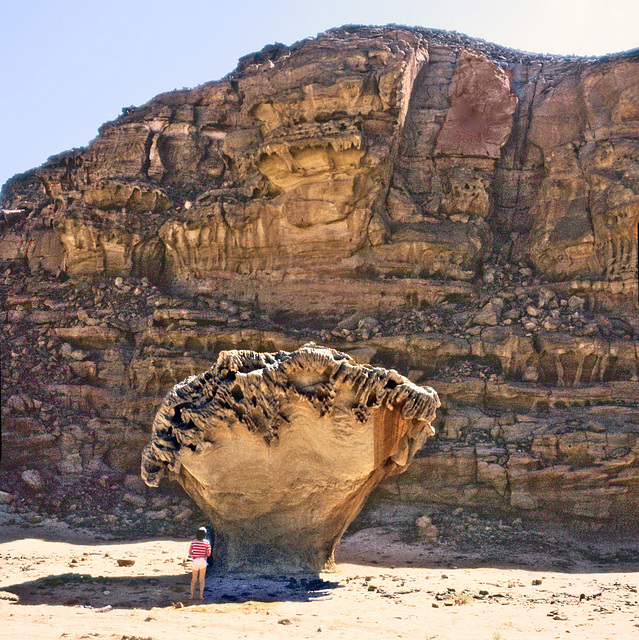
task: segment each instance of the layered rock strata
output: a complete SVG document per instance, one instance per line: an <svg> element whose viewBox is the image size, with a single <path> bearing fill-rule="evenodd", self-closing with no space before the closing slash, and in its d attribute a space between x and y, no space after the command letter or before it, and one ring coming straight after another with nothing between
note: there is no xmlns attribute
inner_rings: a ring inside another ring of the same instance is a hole
<svg viewBox="0 0 639 640"><path fill-rule="evenodd" d="M636 299L637 192L636 188L637 56L631 53L605 59L538 58L425 29L340 29L289 47L273 46L246 58L228 78L193 89L167 93L103 126L98 137L86 149L62 154L37 170L7 183L1 204L13 219L29 215L23 235L5 241L5 250L27 259L31 268L72 275L146 275L184 292L218 295L231 287L236 297L272 308L305 309L316 303L305 294L314 285L323 289L323 298L344 306L353 305L344 285L356 278L373 289L361 304L373 310L384 304L380 279L395 277L397 295L416 295L430 303L454 283L476 279L498 240L501 254L513 262L527 262L548 282L570 282L576 294L592 297L607 307L631 306Z"/></svg>
<svg viewBox="0 0 639 640"><path fill-rule="evenodd" d="M331 567L334 548L374 487L385 477L405 470L417 451L434 431L430 425L440 402L434 390L418 387L393 371L356 364L348 355L310 344L294 352L260 353L249 351L224 351L212 368L175 386L165 398L154 421L152 439L143 452L142 475L147 484L155 487L166 473L178 481L209 517L215 531L214 566L218 571L283 572L315 572Z"/></svg>
<svg viewBox="0 0 639 640"><path fill-rule="evenodd" d="M162 95L104 125L88 148L67 152L8 182L1 193L3 464L20 468L40 465L53 482L76 482L133 472L150 423L170 387L207 367L223 350L292 351L311 340L349 353L356 361L394 369L418 383L436 387L443 402L435 424L439 431L407 474L381 484L379 498L450 507L487 508L609 530L636 527L639 510L639 323L637 309L637 239L639 220L639 56L636 51L596 58L538 56L428 29L348 27L288 46L274 45L241 60L237 69L220 81Z"/></svg>

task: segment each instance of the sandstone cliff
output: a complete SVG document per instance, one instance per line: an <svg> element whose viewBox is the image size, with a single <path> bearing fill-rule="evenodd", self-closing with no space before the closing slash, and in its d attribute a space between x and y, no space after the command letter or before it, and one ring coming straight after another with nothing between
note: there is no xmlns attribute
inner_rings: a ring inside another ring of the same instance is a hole
<svg viewBox="0 0 639 640"><path fill-rule="evenodd" d="M87 148L64 153L5 184L0 201L4 337L2 347L4 464L20 469L54 465L63 482L133 472L153 415L167 390L183 378L207 369L222 349L291 350L310 340L344 350L360 361L394 368L414 381L435 387L443 401L437 434L408 473L381 486L377 499L493 509L609 528L636 524L639 507L639 414L637 280L637 237L639 221L639 55L636 51L595 59L535 56L450 34L422 29L348 27L288 46L274 45L241 60L237 69L221 81L162 95L104 125Z"/></svg>

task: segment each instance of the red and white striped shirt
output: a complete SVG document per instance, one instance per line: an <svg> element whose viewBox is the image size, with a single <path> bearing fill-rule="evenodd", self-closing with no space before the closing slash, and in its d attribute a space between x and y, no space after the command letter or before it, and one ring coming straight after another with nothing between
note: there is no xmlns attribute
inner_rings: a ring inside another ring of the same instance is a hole
<svg viewBox="0 0 639 640"><path fill-rule="evenodd" d="M198 540L196 539L191 542L189 550L189 554L193 559L198 558L205 558L209 556L211 552L211 546L207 540Z"/></svg>

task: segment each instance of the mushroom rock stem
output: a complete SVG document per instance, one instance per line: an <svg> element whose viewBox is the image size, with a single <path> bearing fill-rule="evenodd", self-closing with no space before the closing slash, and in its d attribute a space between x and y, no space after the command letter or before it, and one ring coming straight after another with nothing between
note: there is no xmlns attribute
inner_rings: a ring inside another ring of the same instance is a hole
<svg viewBox="0 0 639 640"><path fill-rule="evenodd" d="M167 394L154 420L152 438L142 454L142 477L149 486L157 486L164 475L176 480L208 516L216 534L214 553L216 570L269 573L317 572L331 567L335 547L375 486L386 476L404 471L415 454L434 431L431 424L440 401L434 390L417 386L393 370L356 364L347 354L310 344L294 352L260 353L249 351L222 351L214 367L177 385Z"/></svg>

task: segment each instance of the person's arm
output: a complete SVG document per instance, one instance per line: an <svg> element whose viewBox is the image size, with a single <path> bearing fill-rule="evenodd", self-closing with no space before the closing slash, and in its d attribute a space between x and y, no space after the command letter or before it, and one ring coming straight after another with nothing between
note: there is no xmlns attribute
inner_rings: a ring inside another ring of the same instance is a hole
<svg viewBox="0 0 639 640"><path fill-rule="evenodd" d="M210 542L208 543L207 543L208 545L208 549L207 556L208 558L211 554L211 546Z"/></svg>

